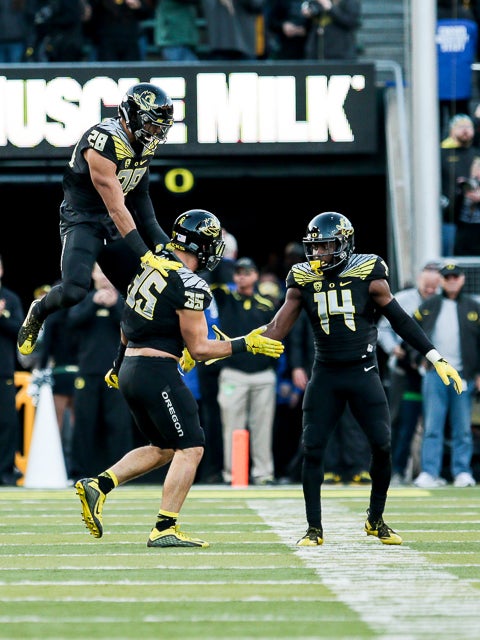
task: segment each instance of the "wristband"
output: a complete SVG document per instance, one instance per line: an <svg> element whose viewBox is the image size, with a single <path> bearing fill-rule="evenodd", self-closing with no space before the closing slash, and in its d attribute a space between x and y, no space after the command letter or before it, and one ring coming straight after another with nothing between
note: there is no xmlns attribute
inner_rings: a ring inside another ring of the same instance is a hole
<svg viewBox="0 0 480 640"><path fill-rule="evenodd" d="M242 337L234 339L232 340L231 341L232 355L233 355L247 351L247 347L245 339Z"/></svg>
<svg viewBox="0 0 480 640"><path fill-rule="evenodd" d="M438 361L442 359L442 357L439 352L435 349L432 349L425 354L426 359L433 364Z"/></svg>
<svg viewBox="0 0 480 640"><path fill-rule="evenodd" d="M137 256L141 258L144 254L150 251L141 237L137 229L134 229L124 236L124 238L128 245L134 252Z"/></svg>

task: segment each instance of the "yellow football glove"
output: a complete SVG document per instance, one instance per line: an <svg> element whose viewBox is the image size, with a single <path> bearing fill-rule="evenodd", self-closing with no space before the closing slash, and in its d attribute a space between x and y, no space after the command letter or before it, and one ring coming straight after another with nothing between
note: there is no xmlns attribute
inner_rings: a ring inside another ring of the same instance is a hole
<svg viewBox="0 0 480 640"><path fill-rule="evenodd" d="M247 351L248 351L254 354L260 354L269 356L278 359L284 350L284 346L281 342L261 335L265 332L267 326L261 326L251 332L242 338L245 340Z"/></svg>
<svg viewBox="0 0 480 640"><path fill-rule="evenodd" d="M456 369L448 363L445 359L442 358L433 363L433 364L437 373L441 379L444 384L448 386L450 382L449 378L451 378L453 382L455 390L457 394L461 394L463 389L462 381Z"/></svg>
<svg viewBox="0 0 480 640"><path fill-rule="evenodd" d="M195 366L196 362L191 356L186 346L182 351L182 355L179 361L179 364L183 372L186 373L190 372Z"/></svg>
<svg viewBox="0 0 480 640"><path fill-rule="evenodd" d="M168 277L168 272L171 270L177 270L182 267L182 263L175 261L171 261L167 259L160 256L155 255L152 251L149 251L141 257L141 262L147 265L160 272L163 277Z"/></svg>
<svg viewBox="0 0 480 640"><path fill-rule="evenodd" d="M115 389L119 389L118 374L119 373L114 370L116 369L111 368L106 374L104 379L108 387Z"/></svg>
<svg viewBox="0 0 480 640"><path fill-rule="evenodd" d="M215 325L211 326L216 335L216 339L236 342L241 340L245 346L245 349L238 349L232 346L235 353L239 353L245 350L255 354L260 354L269 356L278 359L284 350L284 346L281 342L260 335L266 330L266 326L259 327L243 337L231 339ZM223 358L215 358L210 360L206 361L205 365L209 365Z"/></svg>

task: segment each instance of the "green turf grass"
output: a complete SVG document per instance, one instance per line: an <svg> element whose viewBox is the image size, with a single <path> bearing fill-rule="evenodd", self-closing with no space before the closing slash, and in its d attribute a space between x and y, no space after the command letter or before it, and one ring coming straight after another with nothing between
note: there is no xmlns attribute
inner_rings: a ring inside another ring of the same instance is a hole
<svg viewBox="0 0 480 640"><path fill-rule="evenodd" d="M120 487L107 497L104 513L104 537L98 540L89 535L80 517L80 504L74 490L0 489L0 638L135 640L162 639L209 640L231 639L406 640L476 640L480 635L480 487L456 489L451 486L430 491L413 488L391 488L384 520L404 538L404 545L390 548L363 532L369 487L328 487L323 490L324 546L301 549L294 544L306 531L302 491L299 486L237 489L194 486L183 508L179 522L182 530L211 542L208 549L148 549L145 544L159 507L160 488L148 485Z"/></svg>

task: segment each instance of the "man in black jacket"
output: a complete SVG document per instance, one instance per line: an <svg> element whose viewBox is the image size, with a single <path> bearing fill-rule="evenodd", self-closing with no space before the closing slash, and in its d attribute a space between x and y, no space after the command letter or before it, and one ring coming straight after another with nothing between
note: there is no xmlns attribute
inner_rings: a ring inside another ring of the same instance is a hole
<svg viewBox="0 0 480 640"><path fill-rule="evenodd" d="M451 427L451 446L450 467L455 487L468 487L476 484L472 475L471 464L473 449L473 437L471 428L472 396L475 389L480 391L480 304L474 297L464 293L465 273L457 264L451 262L444 265L440 271L442 292L424 301L415 313L415 317L429 337L434 336L436 343L461 376L464 393L458 395L449 387L437 383L437 377L428 362L422 382L424 429L421 457L421 472L414 482L417 487L432 488L445 485L446 481L441 476L445 427L448 413Z"/></svg>
<svg viewBox="0 0 480 640"><path fill-rule="evenodd" d="M2 285L3 267L2 260L0 255L0 408L0 485L15 485L22 474L15 470L15 456L20 440L20 425L16 408L16 388L14 382L14 376L16 364L16 352L15 339L22 320L23 310L19 296Z"/></svg>

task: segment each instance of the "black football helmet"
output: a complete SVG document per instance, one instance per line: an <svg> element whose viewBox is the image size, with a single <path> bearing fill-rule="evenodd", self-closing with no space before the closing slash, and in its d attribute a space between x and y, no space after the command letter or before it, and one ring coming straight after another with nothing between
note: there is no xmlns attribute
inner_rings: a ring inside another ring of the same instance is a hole
<svg viewBox="0 0 480 640"><path fill-rule="evenodd" d="M128 89L118 108L119 113L125 120L128 128L140 143L146 147L154 150L159 143L164 143L168 133L173 123L173 102L162 89L151 83L138 83Z"/></svg>
<svg viewBox="0 0 480 640"><path fill-rule="evenodd" d="M225 248L225 243L223 239L221 225L217 217L213 214L205 210L197 209L193 209L180 214L174 222L172 233L171 245L175 248L190 252L196 256L199 262L199 269L207 268L210 272L217 266L223 255Z"/></svg>
<svg viewBox="0 0 480 640"><path fill-rule="evenodd" d="M347 261L354 249L354 229L350 221L342 214L335 212L324 212L314 217L308 224L306 234L303 240L303 244L306 256L313 270L319 270L324 271L337 269ZM322 260L322 255L320 255L315 251L316 245L330 243L328 253L324 253L323 257L332 256L330 260Z"/></svg>

